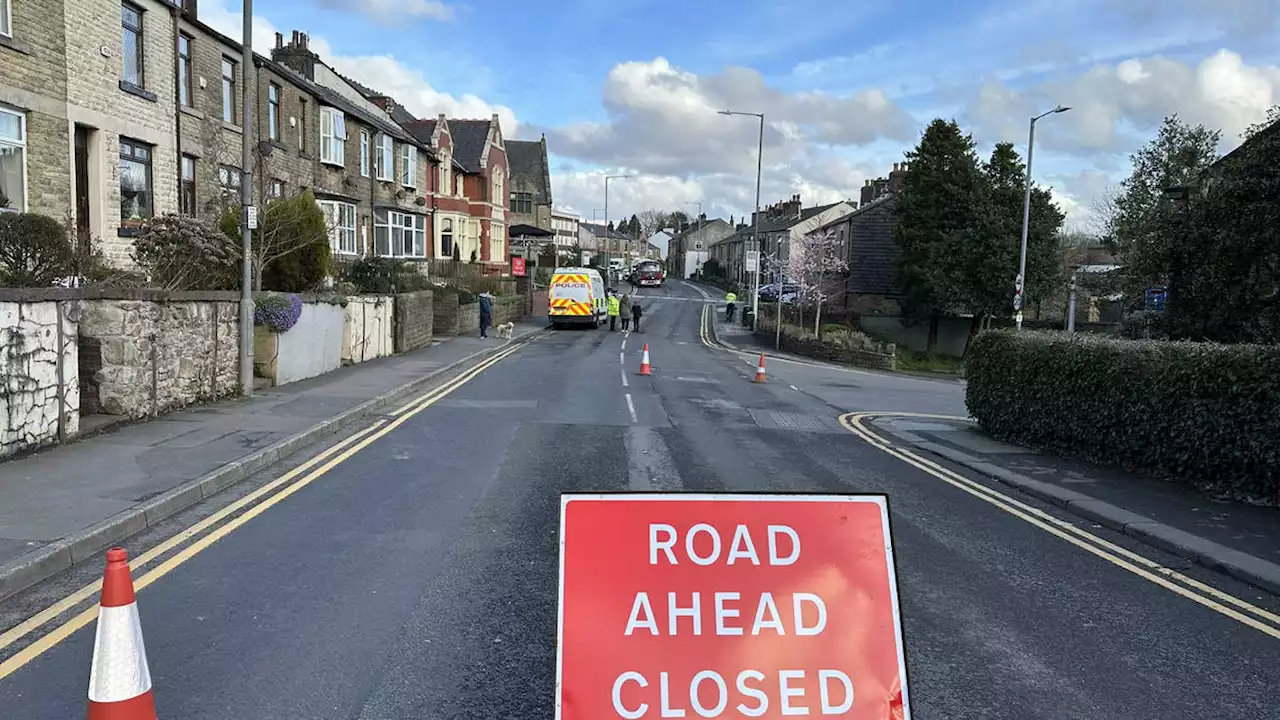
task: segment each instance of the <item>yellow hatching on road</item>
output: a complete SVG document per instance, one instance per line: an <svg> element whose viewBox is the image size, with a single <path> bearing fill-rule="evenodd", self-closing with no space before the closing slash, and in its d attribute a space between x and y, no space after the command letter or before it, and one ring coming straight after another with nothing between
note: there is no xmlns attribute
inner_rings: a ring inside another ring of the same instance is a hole
<svg viewBox="0 0 1280 720"><path fill-rule="evenodd" d="M410 401L392 413L392 421L379 420L369 427L361 429L265 485L141 554L130 563L131 570L136 571L165 554L199 537L156 567L135 580L135 590L142 590L235 530L325 474L360 451L391 432L415 415L461 387L487 369L541 337L541 332L491 356L460 375ZM98 610L94 604L80 612L0 663L0 681L95 620ZM0 635L0 651L90 598L101 589L101 579L79 589ZM203 537L201 533L233 514L235 517ZM238 516L234 514L260 499L263 500Z"/></svg>
<svg viewBox="0 0 1280 720"><path fill-rule="evenodd" d="M867 427L866 421L878 417L906 417L943 420L968 420L960 417L917 413L885 412L865 412L840 415L839 421L842 426L869 444L955 487L1119 567L1177 594L1280 640L1280 616L1189 577L1045 512L952 471L905 448L896 446Z"/></svg>

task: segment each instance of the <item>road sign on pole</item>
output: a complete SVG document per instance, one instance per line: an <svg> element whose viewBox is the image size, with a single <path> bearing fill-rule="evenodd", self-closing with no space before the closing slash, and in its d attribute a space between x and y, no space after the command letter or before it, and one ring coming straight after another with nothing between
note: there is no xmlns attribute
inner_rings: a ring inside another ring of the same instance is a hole
<svg viewBox="0 0 1280 720"><path fill-rule="evenodd" d="M562 495L556 719L597 720L610 718L836 716L850 718L911 718L886 497L882 495L753 495L679 494Z"/></svg>
<svg viewBox="0 0 1280 720"><path fill-rule="evenodd" d="M746 251L744 263L746 272L756 272L759 259L759 251Z"/></svg>

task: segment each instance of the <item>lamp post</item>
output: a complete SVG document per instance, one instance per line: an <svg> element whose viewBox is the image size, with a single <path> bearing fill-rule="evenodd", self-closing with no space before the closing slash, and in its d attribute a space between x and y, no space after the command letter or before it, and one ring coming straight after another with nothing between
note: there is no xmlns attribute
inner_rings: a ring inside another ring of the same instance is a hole
<svg viewBox="0 0 1280 720"><path fill-rule="evenodd" d="M609 221L608 212L608 193L609 181L612 179L622 179L634 177L631 175L606 175L604 179L604 232L606 239L606 247L612 247L612 240L608 226ZM610 253L606 253L606 257L607 261L611 259Z"/></svg>
<svg viewBox="0 0 1280 720"><path fill-rule="evenodd" d="M719 114L730 116L738 115L755 117L759 119L759 129L755 207L753 215L753 238L752 242L755 249L755 268L753 284L752 317L752 329L754 330L757 322L758 314L760 275L763 254L759 242L758 228L759 222L760 193L762 170L763 134L765 123L765 115L761 113L742 112L726 110L721 110Z"/></svg>
<svg viewBox="0 0 1280 720"><path fill-rule="evenodd" d="M1029 219L1032 184L1032 165L1036 122L1049 115L1062 113L1072 109L1058 104L1055 108L1030 118L1027 154L1026 180L1021 237L1021 248L1018 274L1015 278L1015 287L1014 306L1016 327L1019 332L1022 328L1026 265L1028 249Z"/></svg>

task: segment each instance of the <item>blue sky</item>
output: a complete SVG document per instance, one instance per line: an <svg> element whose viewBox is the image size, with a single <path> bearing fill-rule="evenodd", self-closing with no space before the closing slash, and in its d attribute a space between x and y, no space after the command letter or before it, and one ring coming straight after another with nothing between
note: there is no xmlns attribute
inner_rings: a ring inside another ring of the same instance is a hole
<svg viewBox="0 0 1280 720"><path fill-rule="evenodd" d="M532 137L547 133L553 156L553 190L558 204L587 215L602 204L603 172L635 174L636 178L611 184L610 205L621 213L698 201L714 215L750 210L756 127L752 120L715 116L719 106L767 114L765 203L800 191L807 204L857 195L864 178L885 174L933 116L955 117L974 134L983 153L999 139L1025 144L1026 116L1062 102L1078 109L1046 121L1037 144L1035 176L1051 186L1075 223L1085 223L1091 198L1125 174L1128 153L1149 136L1164 114L1174 113L1224 130L1224 148L1280 98L1280 47L1275 42L1280 5L1274 0L1014 0L858 2L854 0L680 0L471 0L259 0L254 9L260 31L304 29L336 68L396 96L417 113L479 116L499 110L509 135ZM201 15L218 27L235 21L228 0L201 0Z"/></svg>

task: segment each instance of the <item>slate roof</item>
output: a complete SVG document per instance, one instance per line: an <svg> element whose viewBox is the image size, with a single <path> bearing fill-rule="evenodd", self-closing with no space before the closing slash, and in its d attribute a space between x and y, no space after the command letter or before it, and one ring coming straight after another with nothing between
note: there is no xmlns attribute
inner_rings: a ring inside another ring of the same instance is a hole
<svg viewBox="0 0 1280 720"><path fill-rule="evenodd" d="M551 204L551 195L550 188L547 184L549 174L544 146L541 141L506 140L505 145L509 174L513 177L522 175L530 179L535 183L537 190L533 199L535 205Z"/></svg>
<svg viewBox="0 0 1280 720"><path fill-rule="evenodd" d="M480 163L490 129L491 120L480 120L460 119L462 120L447 120L453 144L453 156L465 171L471 173L479 173L481 169Z"/></svg>
<svg viewBox="0 0 1280 720"><path fill-rule="evenodd" d="M404 123L403 127L420 142L429 147L431 146L432 138L437 125L437 119L421 119ZM450 164L455 168L466 171L466 167L459 161L456 140ZM455 122L446 120L451 133Z"/></svg>
<svg viewBox="0 0 1280 720"><path fill-rule="evenodd" d="M595 237L606 237L606 227L602 225L593 223L580 222L578 226L587 228ZM608 237L613 239L628 240L635 240L630 236L615 230L607 232Z"/></svg>
<svg viewBox="0 0 1280 720"><path fill-rule="evenodd" d="M340 73L336 69L330 68L339 76L359 92L367 99L380 98L385 97L391 101L391 107L390 114L395 121L402 125L415 121L417 118L393 98L360 83L351 78Z"/></svg>

